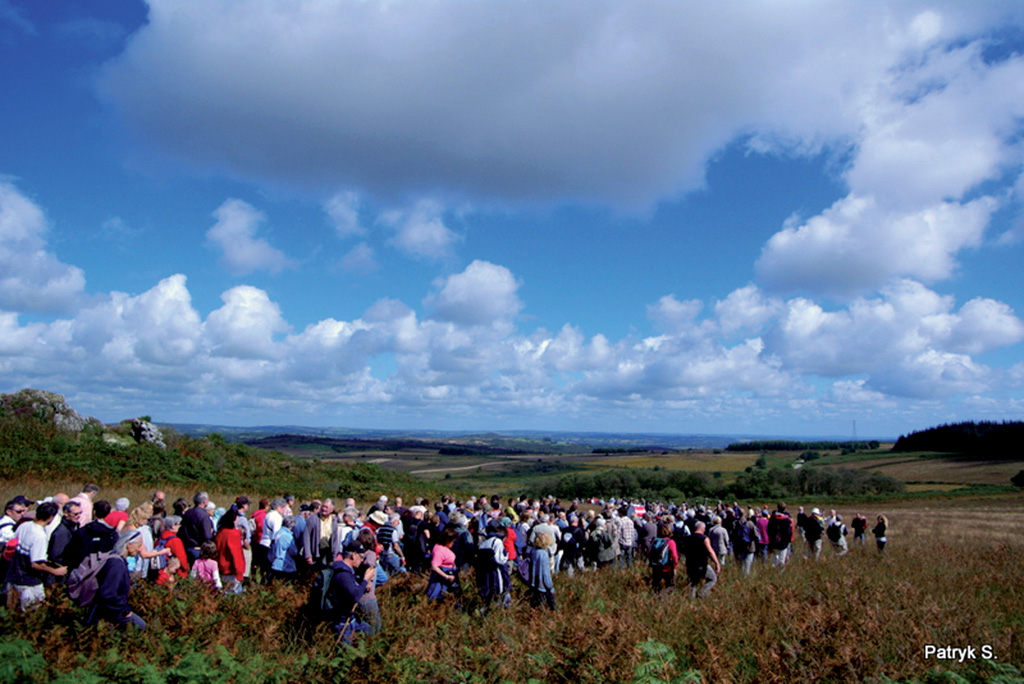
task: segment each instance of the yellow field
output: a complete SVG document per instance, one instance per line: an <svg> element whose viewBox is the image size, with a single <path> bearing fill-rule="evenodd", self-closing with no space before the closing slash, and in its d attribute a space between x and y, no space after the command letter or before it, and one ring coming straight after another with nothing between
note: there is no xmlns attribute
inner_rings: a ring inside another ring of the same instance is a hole
<svg viewBox="0 0 1024 684"><path fill-rule="evenodd" d="M726 453L716 454L709 452L693 452L684 454L677 453L664 455L612 456L583 462L586 466L599 467L624 467L647 468L660 467L668 470L718 472L740 472L753 465L760 454L743 453L739 454Z"/></svg>

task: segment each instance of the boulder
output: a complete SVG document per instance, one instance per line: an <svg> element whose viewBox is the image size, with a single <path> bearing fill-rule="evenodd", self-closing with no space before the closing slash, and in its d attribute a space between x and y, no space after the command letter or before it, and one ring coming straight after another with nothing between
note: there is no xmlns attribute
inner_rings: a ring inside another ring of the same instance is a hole
<svg viewBox="0 0 1024 684"><path fill-rule="evenodd" d="M67 404L63 395L36 389L23 389L15 393L0 395L0 415L19 415L25 417L31 417L51 423L60 430L72 433L81 432L88 424L102 425L97 419L83 417Z"/></svg>
<svg viewBox="0 0 1024 684"><path fill-rule="evenodd" d="M163 449L167 449L162 433L157 427L147 420L141 418L137 418L132 421L132 433L134 438L137 443L144 443L153 444Z"/></svg>

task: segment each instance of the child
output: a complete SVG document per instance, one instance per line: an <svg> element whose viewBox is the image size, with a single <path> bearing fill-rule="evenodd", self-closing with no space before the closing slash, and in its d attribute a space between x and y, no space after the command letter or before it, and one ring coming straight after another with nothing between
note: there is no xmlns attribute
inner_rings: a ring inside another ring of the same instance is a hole
<svg viewBox="0 0 1024 684"><path fill-rule="evenodd" d="M192 568L190 576L198 579L202 582L217 590L221 590L223 585L221 581L217 559L217 549L216 544L212 541L207 541L202 544L200 548L200 559L196 561Z"/></svg>
<svg viewBox="0 0 1024 684"><path fill-rule="evenodd" d="M180 561L175 557L171 556L167 562L166 566L158 570L157 576L155 582L158 585L171 587L179 577L178 572L181 567Z"/></svg>

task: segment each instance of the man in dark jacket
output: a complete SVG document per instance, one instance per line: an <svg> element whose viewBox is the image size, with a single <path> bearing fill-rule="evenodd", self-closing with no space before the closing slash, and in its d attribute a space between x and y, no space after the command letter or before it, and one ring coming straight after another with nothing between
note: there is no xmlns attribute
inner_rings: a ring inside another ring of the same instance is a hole
<svg viewBox="0 0 1024 684"><path fill-rule="evenodd" d="M127 557L137 555L143 544L141 533L137 530L131 530L119 536L113 550L114 554L105 562L97 575L98 587L97 593L87 621L91 625L103 619L119 627L131 625L143 631L146 627L145 621L132 611L128 602L130 587L130 576L126 561Z"/></svg>
<svg viewBox="0 0 1024 684"><path fill-rule="evenodd" d="M793 522L791 518L786 512L786 503L779 502L776 512L772 513L768 523L767 531L769 539L769 549L772 553L773 566L778 567L783 567L788 559L788 551L793 538Z"/></svg>
<svg viewBox="0 0 1024 684"><path fill-rule="evenodd" d="M75 534L80 527L79 522L81 514L81 508L78 502L68 500L63 507L63 514L59 523L50 537L47 556L50 561L62 566L67 565L65 554Z"/></svg>
<svg viewBox="0 0 1024 684"><path fill-rule="evenodd" d="M211 516L206 510L206 505L209 500L207 492L198 492L193 498L194 506L186 511L182 517L182 523L178 535L181 538L191 563L199 558L199 551L203 543L213 540L215 532Z"/></svg>
<svg viewBox="0 0 1024 684"><path fill-rule="evenodd" d="M334 572L328 591L328 599L333 608L333 612L328 618L334 629L346 643L350 643L355 633L370 633L370 626L356 617L354 608L375 580L376 568L368 568L362 577L356 574L356 569L363 563L365 548L357 542L351 542L342 549L342 559L332 565Z"/></svg>
<svg viewBox="0 0 1024 684"><path fill-rule="evenodd" d="M332 499L325 499L322 503L317 514L309 517L298 544L308 566L318 570L331 566L341 548L341 532L337 517L334 514L334 507Z"/></svg>
<svg viewBox="0 0 1024 684"><path fill-rule="evenodd" d="M111 504L105 500L94 502L93 509L94 520L83 527L76 530L70 542L65 549L64 555L69 571L75 569L88 556L94 553L102 553L112 551L119 536L116 528L108 524L104 519L111 512Z"/></svg>

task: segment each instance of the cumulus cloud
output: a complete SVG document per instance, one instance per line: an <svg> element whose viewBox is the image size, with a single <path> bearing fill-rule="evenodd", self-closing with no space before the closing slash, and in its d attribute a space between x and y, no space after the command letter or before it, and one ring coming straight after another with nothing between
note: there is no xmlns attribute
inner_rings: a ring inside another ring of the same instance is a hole
<svg viewBox="0 0 1024 684"><path fill-rule="evenodd" d="M209 314L205 324L207 338L212 345L211 353L217 356L226 356L241 359L277 359L282 352L274 339L276 333L286 332L289 328L281 313L279 305L272 301L265 291L251 286L238 286L222 294L223 306Z"/></svg>
<svg viewBox="0 0 1024 684"><path fill-rule="evenodd" d="M0 180L0 309L16 312L63 312L73 309L78 302L85 285L84 272L79 268L62 263L52 252L47 251L46 237L48 226L43 211L33 202L22 194L11 183Z"/></svg>
<svg viewBox="0 0 1024 684"><path fill-rule="evenodd" d="M427 300L439 320L472 325L485 325L513 318L523 307L517 293L519 284L509 269L486 261L475 260L461 273L453 274L446 279L438 292Z"/></svg>
<svg viewBox="0 0 1024 684"><path fill-rule="evenodd" d="M956 392L978 391L994 378L989 370L975 362L970 356L1024 340L1024 324L1006 304L977 298L966 303L957 311L953 297L940 295L913 281L901 281L886 289L879 298L859 298L844 309L828 311L804 297L790 300L777 326L769 337L771 349L793 370L831 377L868 373L867 387L899 396L948 396Z"/></svg>
<svg viewBox="0 0 1024 684"><path fill-rule="evenodd" d="M410 211L390 210L382 213L379 218L380 222L395 231L390 243L410 256L426 259L443 259L452 255L454 245L460 240L459 236L445 225L442 205L432 200L421 200Z"/></svg>
<svg viewBox="0 0 1024 684"><path fill-rule="evenodd" d="M259 270L266 270L275 273L295 265L283 252L271 246L267 240L256 237L257 229L266 219L265 215L243 201L236 199L229 199L214 212L217 222L207 233L207 239L221 249L224 264L229 271L237 275L242 275Z"/></svg>
<svg viewBox="0 0 1024 684"><path fill-rule="evenodd" d="M782 311L782 303L778 300L767 297L754 285L750 284L732 292L723 300L716 302L714 309L721 331L727 335L743 332L748 333L760 331Z"/></svg>
<svg viewBox="0 0 1024 684"><path fill-rule="evenodd" d="M170 153L252 177L324 188L349 187L392 198L435 193L476 198L548 200L566 198L643 205L701 186L708 157L732 139L753 134L762 147L782 144L809 152L837 139L857 138L870 114L895 135L917 123L886 110L879 83L902 97L909 87L892 76L927 53L938 63L945 41L1005 24L1016 9L1011 2L963 11L955 6L931 7L932 3L749 3L727 6L659 1L635 4L584 1L463 4L450 0L426 3L294 3L281 0L241 3L230 0L150 0L149 22L133 36L123 56L108 66L99 88L136 130ZM932 141L955 127L957 120L929 128ZM942 123L942 111L924 111L918 116Z"/></svg>
<svg viewBox="0 0 1024 684"><path fill-rule="evenodd" d="M860 197L851 195L840 200L823 213L798 226L787 226L768 241L756 265L759 276L768 287L778 290L797 290L846 296L876 289L895 277L910 277L932 282L948 278L956 271L956 253L967 247L978 247L992 213L998 206L994 198L984 197L965 204L946 202L905 211L895 211L880 206L873 197Z"/></svg>

